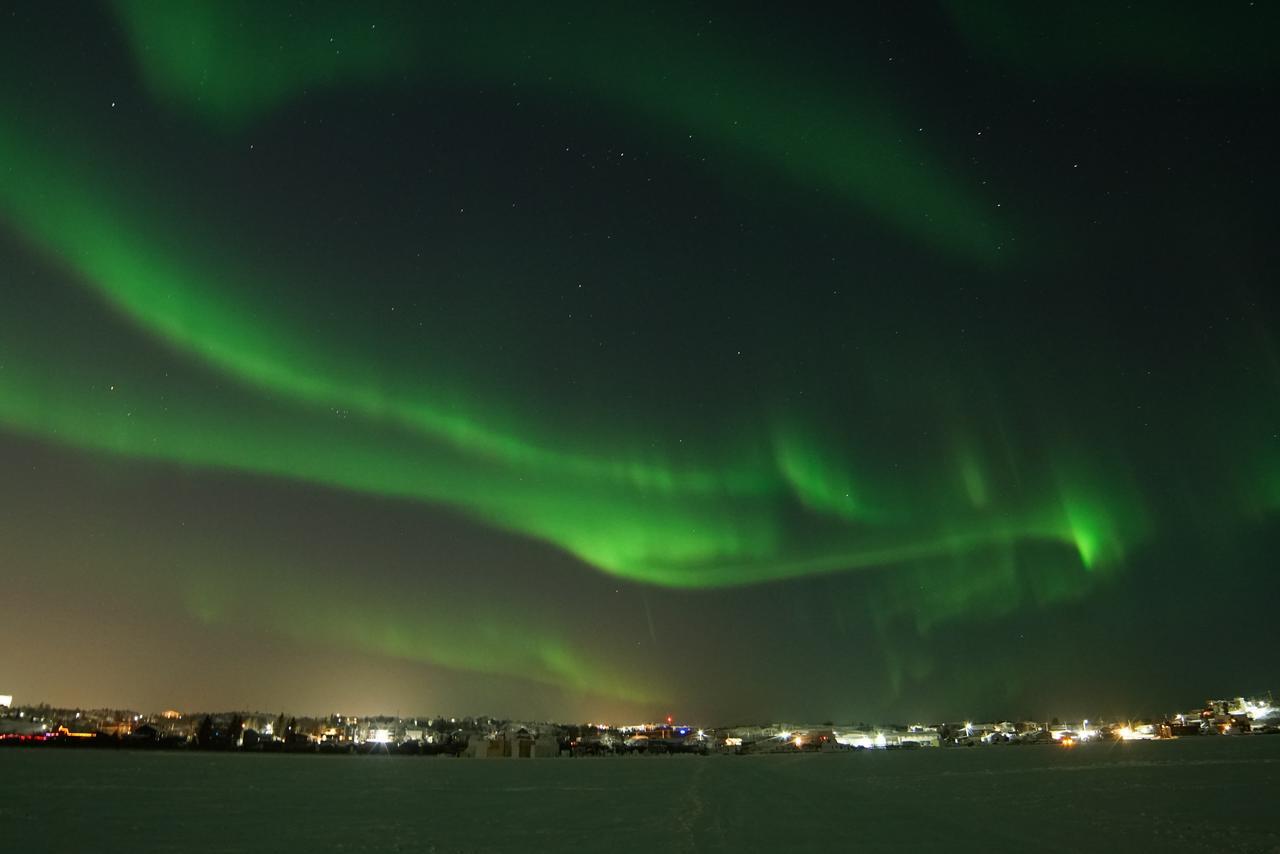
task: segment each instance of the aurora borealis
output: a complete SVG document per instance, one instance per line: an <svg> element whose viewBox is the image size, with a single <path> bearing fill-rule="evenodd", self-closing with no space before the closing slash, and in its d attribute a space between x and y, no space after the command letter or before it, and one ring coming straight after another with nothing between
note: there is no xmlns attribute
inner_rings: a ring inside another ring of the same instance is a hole
<svg viewBox="0 0 1280 854"><path fill-rule="evenodd" d="M1275 14L1243 5L1211 21L1166 10L1100 13L1086 23L1006 5L931 4L812 17L730 5L612 13L592 6L516 7L119 1L57 16L37 4L17 7L2 30L0 120L0 565L8 589L0 613L19 654L0 674L18 694L132 704L483 711L590 719L677 709L704 716L851 718L1070 702L1083 689L1122 711L1139 696L1221 691L1266 676L1280 516L1280 372L1267 105L1275 94L1274 62L1258 38Z"/></svg>

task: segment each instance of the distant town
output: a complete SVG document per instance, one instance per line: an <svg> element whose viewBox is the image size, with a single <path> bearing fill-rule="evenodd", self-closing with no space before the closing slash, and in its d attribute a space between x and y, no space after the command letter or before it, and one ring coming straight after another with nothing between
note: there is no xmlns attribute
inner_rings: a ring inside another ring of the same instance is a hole
<svg viewBox="0 0 1280 854"><path fill-rule="evenodd" d="M1280 733L1280 711L1269 694L1265 697L1208 700L1204 705L1158 719L1128 720L970 721L901 725L783 723L704 728L668 717L664 721L627 724L593 722L574 724L475 717L455 718L327 715L323 717L296 717L284 713L163 711L155 714L115 709L57 709L46 704L14 705L12 696L0 695L0 747L82 747L285 753L419 755L483 759L584 757L626 755L820 753L867 750L903 750L1031 745L1054 745L1067 749L1093 741L1165 740L1192 737L1250 736Z"/></svg>

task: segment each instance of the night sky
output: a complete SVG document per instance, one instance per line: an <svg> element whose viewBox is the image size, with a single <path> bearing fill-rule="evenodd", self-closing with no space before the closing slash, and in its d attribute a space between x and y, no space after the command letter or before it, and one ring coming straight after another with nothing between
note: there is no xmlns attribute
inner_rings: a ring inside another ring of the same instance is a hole
<svg viewBox="0 0 1280 854"><path fill-rule="evenodd" d="M125 0L100 5L8 4L0 24L0 690L24 703L628 720L669 714L708 723L1144 713L1274 687L1280 557L1280 298L1276 285L1276 10L1267 3L1162 4L890 3L831 14L776 4L399 4Z"/></svg>

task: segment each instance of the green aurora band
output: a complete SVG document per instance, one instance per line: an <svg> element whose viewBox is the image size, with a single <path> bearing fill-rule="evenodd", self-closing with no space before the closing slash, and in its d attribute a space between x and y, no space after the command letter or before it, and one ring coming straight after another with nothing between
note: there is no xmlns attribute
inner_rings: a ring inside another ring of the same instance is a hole
<svg viewBox="0 0 1280 854"><path fill-rule="evenodd" d="M944 623L1083 599L1162 523L1121 449L1084 446L1068 429L995 442L994 416L929 403L942 443L921 443L915 467L899 472L861 453L817 414L781 406L733 414L722 433L690 450L661 435L566 432L505 402L483 382L468 384L446 370L389 377L351 341L321 339L271 301L272 275L304 275L237 264L201 235L205 220L160 179L118 155L66 141L82 135L74 120L40 121L29 108L8 104L0 124L0 219L71 282L57 299L109 330L121 347L104 353L66 333L56 310L0 292L0 422L12 431L94 452L266 476L447 507L505 531L547 542L600 571L633 582L679 589L736 587L852 570L877 572L881 583L849 610L869 613L880 627L908 619L922 636ZM987 202L947 171L942 159L903 132L914 123L884 95L815 90L801 77L745 62L717 40L692 40L676 23L639 17L624 29L585 17L572 33L524 9L497 20L473 9L445 22L405 5L371 26L359 10L341 7L304 32L276 8L244 3L177 4L122 0L115 4L141 76L157 100L233 136L312 91L400 85L453 74L488 83L536 77L550 99L564 86L588 94L613 115L657 124L674 149L687 134L707 136L727 157L716 168L730 189L758 170L822 191L924 247L983 270L1011 262L992 233ZM473 621L374 600L356 603L311 590L302 609L240 604L227 588L193 584L175 593L201 621L265 624L292 638L321 638L381 654L643 701L663 695L619 682L552 624L498 609ZM1280 508L1280 458L1270 449L1223 440L1225 495L1244 483L1260 514ZM486 40L450 40L457 28L484 28ZM291 580L305 572L273 566ZM251 14L261 27L239 28Z"/></svg>
<svg viewBox="0 0 1280 854"><path fill-rule="evenodd" d="M670 696L656 677L626 678L602 656L592 654L585 644L571 641L545 619L536 619L507 606L475 601L464 615L432 597L388 597L363 593L329 578L320 583L313 576L302 590L295 579L307 577L306 573L270 571L255 573L218 567L181 580L176 596L200 623L246 629L269 625L272 632L307 645L319 641L342 648L485 675L512 676L586 696L607 697L634 703L654 703ZM259 593L250 600L243 595L245 588Z"/></svg>
<svg viewBox="0 0 1280 854"><path fill-rule="evenodd" d="M311 430L290 427L265 444L250 425L224 425L214 439L200 424L205 414L192 410L187 431L147 422L143 400L134 401L128 430L111 416L99 423L75 406L54 406L33 386L19 390L20 369L7 371L2 415L9 424L68 442L127 454L288 476L373 493L448 503L499 526L554 542L594 566L634 580L679 587L736 585L920 559L1023 538L1057 540L1075 546L1086 565L1120 554L1142 528L1114 529L1096 486L1064 485L1034 510L983 512L981 507L948 508L944 522L910 517L877 525L881 512L828 444L791 427L766 437L768 449L723 467L684 469L651 461L587 457L525 439L514 429L494 430L483 417L432 400L422 387L390 389L360 371L359 354L319 349L262 304L238 303L219 279L244 280L240 272L184 263L179 249L191 239L158 216L148 217L136 201L95 194L93 176L76 172L74 157L50 158L48 146L25 145L13 132L0 133L0 157L20 166L24 180L3 185L3 207L20 231L59 257L118 311L158 339L251 388L297 405L278 417L305 421L322 411L346 411L364 430L298 441ZM817 545L801 546L780 512L791 499L830 516ZM971 495L979 478L973 455L963 456L963 479ZM180 420L171 402L162 420L168 426Z"/></svg>
<svg viewBox="0 0 1280 854"><path fill-rule="evenodd" d="M155 95L231 133L289 98L320 88L352 87L375 80L403 80L415 72L446 77L460 70L471 78L506 86L513 77L543 81L552 97L560 86L589 93L623 121L644 117L665 127L672 142L703 134L748 166L725 177L731 185L756 167L770 169L804 187L820 187L928 244L978 263L995 266L1011 251L990 227L991 203L980 198L975 188L958 185L933 153L911 141L912 124L887 98L868 91L822 91L810 79L768 68L769 45L737 40L733 49L711 33L688 35L697 20L663 20L654 14L622 12L626 20L604 20L597 9L585 5L577 16L550 15L534 6L469 4L456 10L393 5L372 14L356 7L331 7L311 26L300 29L285 8L267 9L246 0L175 5L155 0L120 0L116 5L142 75ZM483 39L456 39L458 32L484 32Z"/></svg>

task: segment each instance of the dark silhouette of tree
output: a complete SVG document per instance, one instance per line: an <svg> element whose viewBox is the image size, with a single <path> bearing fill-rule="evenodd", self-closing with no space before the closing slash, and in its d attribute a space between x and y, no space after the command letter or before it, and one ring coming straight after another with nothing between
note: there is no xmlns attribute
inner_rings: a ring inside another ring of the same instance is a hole
<svg viewBox="0 0 1280 854"><path fill-rule="evenodd" d="M273 732L274 737L277 739L284 740L286 733L286 718L283 712L278 717L274 725Z"/></svg>
<svg viewBox="0 0 1280 854"><path fill-rule="evenodd" d="M232 716L227 728L227 737L232 748L236 747L244 731L244 718L238 713Z"/></svg>
<svg viewBox="0 0 1280 854"><path fill-rule="evenodd" d="M214 723L211 715L205 715L198 725L196 736L196 746L202 749L208 749L212 746L214 735Z"/></svg>

